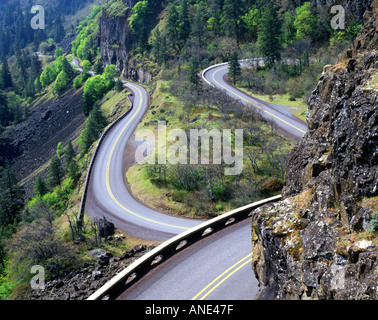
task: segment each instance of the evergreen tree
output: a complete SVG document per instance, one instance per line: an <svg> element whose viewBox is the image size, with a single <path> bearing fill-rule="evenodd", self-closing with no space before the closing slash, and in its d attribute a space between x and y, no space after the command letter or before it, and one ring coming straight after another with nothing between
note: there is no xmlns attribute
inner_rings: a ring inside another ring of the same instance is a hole
<svg viewBox="0 0 378 320"><path fill-rule="evenodd" d="M179 41L179 14L174 4L170 4L167 10L168 13L167 18L166 26L168 45L179 54L180 53L182 48Z"/></svg>
<svg viewBox="0 0 378 320"><path fill-rule="evenodd" d="M204 11L202 6L198 4L198 8L194 17L192 26L191 31L191 33L194 39L195 39L200 43L202 43L204 36L205 25L204 18Z"/></svg>
<svg viewBox="0 0 378 320"><path fill-rule="evenodd" d="M4 59L3 61L2 68L0 74L0 84L1 88L5 89L11 87L13 87L13 84L11 75L8 64L7 59Z"/></svg>
<svg viewBox="0 0 378 320"><path fill-rule="evenodd" d="M58 185L61 185L64 175L64 171L60 160L59 157L55 156L51 159L48 175L48 180L50 187L54 187Z"/></svg>
<svg viewBox="0 0 378 320"><path fill-rule="evenodd" d="M35 95L36 91L33 78L31 77L29 77L26 84L25 91L25 96L28 97L33 98Z"/></svg>
<svg viewBox="0 0 378 320"><path fill-rule="evenodd" d="M100 133L107 124L107 122L98 105L96 102L85 123L85 129L81 133L81 156L87 153L93 143L99 139Z"/></svg>
<svg viewBox="0 0 378 320"><path fill-rule="evenodd" d="M235 52L231 54L229 62L229 74L231 78L232 76L233 82L234 86L235 85L238 78L239 77L241 76L241 66L239 62L239 57L237 53L238 52Z"/></svg>
<svg viewBox="0 0 378 320"><path fill-rule="evenodd" d="M62 61L62 69L66 74L67 75L69 80L70 80L74 77L75 73L75 71L72 66L65 57L64 57Z"/></svg>
<svg viewBox="0 0 378 320"><path fill-rule="evenodd" d="M274 1L269 1L263 10L261 19L260 21L258 37L258 44L259 50L261 55L266 58L266 64L268 67L273 65L277 61L281 59L282 44L281 35L282 31L281 24L280 20L278 16L278 9Z"/></svg>
<svg viewBox="0 0 378 320"><path fill-rule="evenodd" d="M35 196L39 196L38 195L42 197L43 196L48 192L48 187L47 189L46 181L40 176L38 176L34 182L33 185L33 192Z"/></svg>
<svg viewBox="0 0 378 320"><path fill-rule="evenodd" d="M167 43L166 38L164 35L161 39L160 51L159 52L158 63L161 65L166 63L167 59Z"/></svg>
<svg viewBox="0 0 378 320"><path fill-rule="evenodd" d="M239 44L240 38L240 28L242 9L242 0L225 0L224 3L223 8L224 28L229 36L230 36L236 39L237 43L238 44Z"/></svg>
<svg viewBox="0 0 378 320"><path fill-rule="evenodd" d="M15 173L8 163L7 163L1 174L0 183L0 225L7 226L16 222L19 221L19 217L20 213L24 206L24 189L18 185L18 181Z"/></svg>
<svg viewBox="0 0 378 320"><path fill-rule="evenodd" d="M7 126L10 119L10 113L6 96L2 93L0 91L0 126Z"/></svg>
<svg viewBox="0 0 378 320"><path fill-rule="evenodd" d="M64 167L65 171L67 171L69 166L70 166L71 162L75 160L76 153L73 147L72 142L73 141L69 140L66 147L64 152L65 158L65 163Z"/></svg>
<svg viewBox="0 0 378 320"><path fill-rule="evenodd" d="M190 35L191 31L191 25L189 15L188 3L187 0L182 0L179 13L178 37L178 38L182 48L183 47L188 39Z"/></svg>
<svg viewBox="0 0 378 320"><path fill-rule="evenodd" d="M193 56L195 57L192 57L188 65L187 76L187 80L192 84L197 87L199 85L200 81L199 75L198 75L200 71L200 63L197 57Z"/></svg>
<svg viewBox="0 0 378 320"><path fill-rule="evenodd" d="M159 61L159 56L161 48L161 33L159 29L160 28L156 28L155 33L154 31L154 36L152 44L152 48L151 53L156 61Z"/></svg>

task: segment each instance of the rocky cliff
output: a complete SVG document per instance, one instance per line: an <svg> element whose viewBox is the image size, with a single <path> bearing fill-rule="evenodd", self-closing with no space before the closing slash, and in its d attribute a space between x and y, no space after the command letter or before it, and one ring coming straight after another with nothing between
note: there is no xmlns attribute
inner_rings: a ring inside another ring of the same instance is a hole
<svg viewBox="0 0 378 320"><path fill-rule="evenodd" d="M102 16L100 20L100 48L102 60L105 65L114 64L124 78L141 82L150 82L154 74L154 70L148 65L146 65L143 58L137 55L133 51L138 45L139 38L137 34L134 34L130 28L128 20L132 13L131 9L137 1L135 0L119 0L118 2L124 4L119 6L125 10L115 13L107 7L104 8ZM163 0L157 0L155 1L150 1L151 19L147 27L148 31L152 30L158 22L159 15L162 10L162 4Z"/></svg>
<svg viewBox="0 0 378 320"><path fill-rule="evenodd" d="M372 220L378 212L378 29L378 0L374 0L370 8L364 15L364 25L360 34L350 48L341 54L337 65L325 67L321 79L309 100L308 113L309 131L293 150L288 161L282 202L263 207L253 212L252 225L253 257L253 269L261 287L258 299L378 299L378 233L371 232Z"/></svg>

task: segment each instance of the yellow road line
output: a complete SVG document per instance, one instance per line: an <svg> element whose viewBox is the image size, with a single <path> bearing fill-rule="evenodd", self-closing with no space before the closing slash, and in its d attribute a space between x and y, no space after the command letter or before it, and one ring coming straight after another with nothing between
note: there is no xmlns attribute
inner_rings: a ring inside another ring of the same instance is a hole
<svg viewBox="0 0 378 320"><path fill-rule="evenodd" d="M129 120L123 129L118 136L112 148L107 162L106 173L106 186L109 194L112 199L120 208L129 213L141 219L161 225L181 229L189 230L190 228L172 225L153 220L140 215L130 210L125 207L117 200L112 191L110 185L110 167L113 155L116 147L121 137L124 133L127 128L131 123L140 111L142 107L143 103L142 94L138 87L134 86L129 83L128 85L134 89L137 90L140 96L140 102L137 111Z"/></svg>
<svg viewBox="0 0 378 320"><path fill-rule="evenodd" d="M208 289L219 280L228 273L229 273L227 276L220 281L211 289L204 295L199 300L203 300L212 292L231 276L238 271L247 264L252 262L252 253L245 257L240 260L229 268L216 278L203 289L195 296L191 300L195 300ZM250 259L248 260L243 263L243 261L247 260L245 259ZM237 266L242 263L243 264L238 267Z"/></svg>
<svg viewBox="0 0 378 320"><path fill-rule="evenodd" d="M275 115L264 109L260 107L254 103L248 100L236 93L232 91L225 87L217 81L216 82L215 76L217 73L229 67L224 67L214 72L212 77L214 82L216 83L224 89L230 92L238 97L243 100L250 104L266 113L284 123L290 126L304 134L307 133L286 121Z"/></svg>

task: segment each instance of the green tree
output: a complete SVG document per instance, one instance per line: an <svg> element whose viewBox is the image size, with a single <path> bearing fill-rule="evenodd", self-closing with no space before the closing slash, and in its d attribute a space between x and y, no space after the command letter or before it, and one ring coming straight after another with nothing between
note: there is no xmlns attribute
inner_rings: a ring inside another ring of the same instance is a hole
<svg viewBox="0 0 378 320"><path fill-rule="evenodd" d="M85 129L81 133L81 154L82 156L87 153L93 143L99 139L100 133L107 124L106 119L102 113L97 103L96 103L90 113L85 123Z"/></svg>
<svg viewBox="0 0 378 320"><path fill-rule="evenodd" d="M3 62L0 74L0 87L4 89L11 87L13 87L13 83L7 60L8 59L4 59Z"/></svg>
<svg viewBox="0 0 378 320"><path fill-rule="evenodd" d="M19 186L17 178L15 173L8 163L7 163L1 173L0 184L0 225L7 226L14 223L19 221L20 213L24 206L24 194L25 196L24 188Z"/></svg>
<svg viewBox="0 0 378 320"><path fill-rule="evenodd" d="M284 13L283 31L283 35L284 43L287 44L292 44L296 37L297 30L296 29L294 23L295 19L295 15L290 11L288 11Z"/></svg>
<svg viewBox="0 0 378 320"><path fill-rule="evenodd" d="M72 66L65 57L64 57L62 61L62 69L67 75L70 81L72 79L75 74L75 71Z"/></svg>
<svg viewBox="0 0 378 320"><path fill-rule="evenodd" d="M142 52L144 52L147 46L148 42L147 28L148 18L151 13L149 6L148 0L144 0L136 3L132 9L132 14L129 19L129 23L132 30L135 34L139 35L139 45Z"/></svg>
<svg viewBox="0 0 378 320"><path fill-rule="evenodd" d="M55 94L60 95L66 90L70 82L68 75L63 71L61 71L56 79L56 80L53 86L53 90Z"/></svg>
<svg viewBox="0 0 378 320"><path fill-rule="evenodd" d="M167 35L168 45L179 54L181 51L182 47L179 40L179 14L175 5L171 3L168 7L167 12L167 16L166 29Z"/></svg>
<svg viewBox="0 0 378 320"><path fill-rule="evenodd" d="M241 66L239 62L239 57L237 53L238 52L235 52L231 54L229 62L229 74L232 79L233 79L233 84L235 85L237 80L241 75Z"/></svg>
<svg viewBox="0 0 378 320"><path fill-rule="evenodd" d="M115 82L114 79L119 76L117 72L116 71L116 66L112 64L106 66L104 71L102 75L106 82L107 90L111 90L114 86Z"/></svg>
<svg viewBox="0 0 378 320"><path fill-rule="evenodd" d="M224 1L223 10L223 16L224 22L223 26L226 31L227 34L235 39L239 45L240 37L242 6L242 1L240 0L226 0Z"/></svg>
<svg viewBox="0 0 378 320"><path fill-rule="evenodd" d="M61 157L63 155L64 151L63 147L62 142L59 142L57 146L56 153L58 157Z"/></svg>
<svg viewBox="0 0 378 320"><path fill-rule="evenodd" d="M61 184L64 177L64 171L62 167L61 161L58 156L54 156L51 160L49 167L48 178L49 185L53 188L54 187Z"/></svg>
<svg viewBox="0 0 378 320"><path fill-rule="evenodd" d="M57 47L55 51L55 55L54 53L55 60L56 59L64 55L64 52L62 48L58 47Z"/></svg>
<svg viewBox="0 0 378 320"><path fill-rule="evenodd" d="M71 162L75 160L76 154L76 153L73 147L72 142L70 139L67 143L67 145L64 151L65 159L65 161L64 168L66 172Z"/></svg>
<svg viewBox="0 0 378 320"><path fill-rule="evenodd" d="M198 86L200 82L199 74L200 70L200 63L197 57L193 56L188 64L187 75L187 80L192 84L197 87L199 87Z"/></svg>
<svg viewBox="0 0 378 320"><path fill-rule="evenodd" d="M82 107L83 113L87 116L88 116L94 105L96 101L100 100L105 93L108 87L107 81L106 81L104 77L100 75L96 75L95 77L89 78L85 84L84 88L83 97L83 103Z"/></svg>
<svg viewBox="0 0 378 320"><path fill-rule="evenodd" d="M244 24L245 28L244 38L248 41L255 41L257 40L258 32L258 26L260 17L260 13L258 9L256 7L252 7L243 17L242 15L242 20Z"/></svg>
<svg viewBox="0 0 378 320"><path fill-rule="evenodd" d="M26 84L25 90L24 92L26 97L34 98L36 91L33 78L31 77L29 77Z"/></svg>
<svg viewBox="0 0 378 320"><path fill-rule="evenodd" d="M308 38L314 39L317 35L317 18L315 14L311 10L311 2L305 2L304 4L296 9L296 16L294 22L294 26L296 29L296 37L301 39Z"/></svg>
<svg viewBox="0 0 378 320"><path fill-rule="evenodd" d="M188 4L187 0L182 0L181 7L180 5L179 12L178 37L179 41L180 42L182 47L184 46L190 35L191 31L191 24L189 14Z"/></svg>
<svg viewBox="0 0 378 320"><path fill-rule="evenodd" d="M48 192L48 190L46 182L41 176L38 176L34 182L33 185L33 192L35 196L39 196L38 195L42 197Z"/></svg>
<svg viewBox="0 0 378 320"><path fill-rule="evenodd" d="M266 58L266 66L272 66L276 62L281 59L282 45L282 31L281 24L280 20L278 16L278 9L274 1L269 1L263 10L262 15L259 26L258 43L259 50L261 55Z"/></svg>

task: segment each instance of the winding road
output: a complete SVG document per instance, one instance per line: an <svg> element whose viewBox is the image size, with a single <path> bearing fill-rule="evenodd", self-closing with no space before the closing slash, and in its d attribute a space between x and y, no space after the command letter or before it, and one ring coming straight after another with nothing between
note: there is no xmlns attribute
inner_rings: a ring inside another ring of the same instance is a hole
<svg viewBox="0 0 378 320"><path fill-rule="evenodd" d="M146 300L201 300L205 299L220 300L252 300L258 289L251 267L251 227L248 219L209 237L185 249L160 265L121 295L118 299L129 300L139 299ZM95 160L89 182L85 208L85 213L92 217L104 216L122 230L133 236L147 240L164 241L186 230L199 225L202 221L180 218L160 213L138 202L130 193L125 182L124 162L126 157L134 157L134 154L125 154L126 147L140 121L148 108L148 94L141 85L124 81L124 86L133 92L134 99L132 112L121 120L106 136ZM241 92L224 82L224 76L227 72L227 66L224 65L206 70L203 74L205 81L227 92L232 97L260 109L266 117L276 122L278 126L292 137L299 138L306 132L306 125L285 111L276 109ZM73 63L79 68L78 61Z"/></svg>

